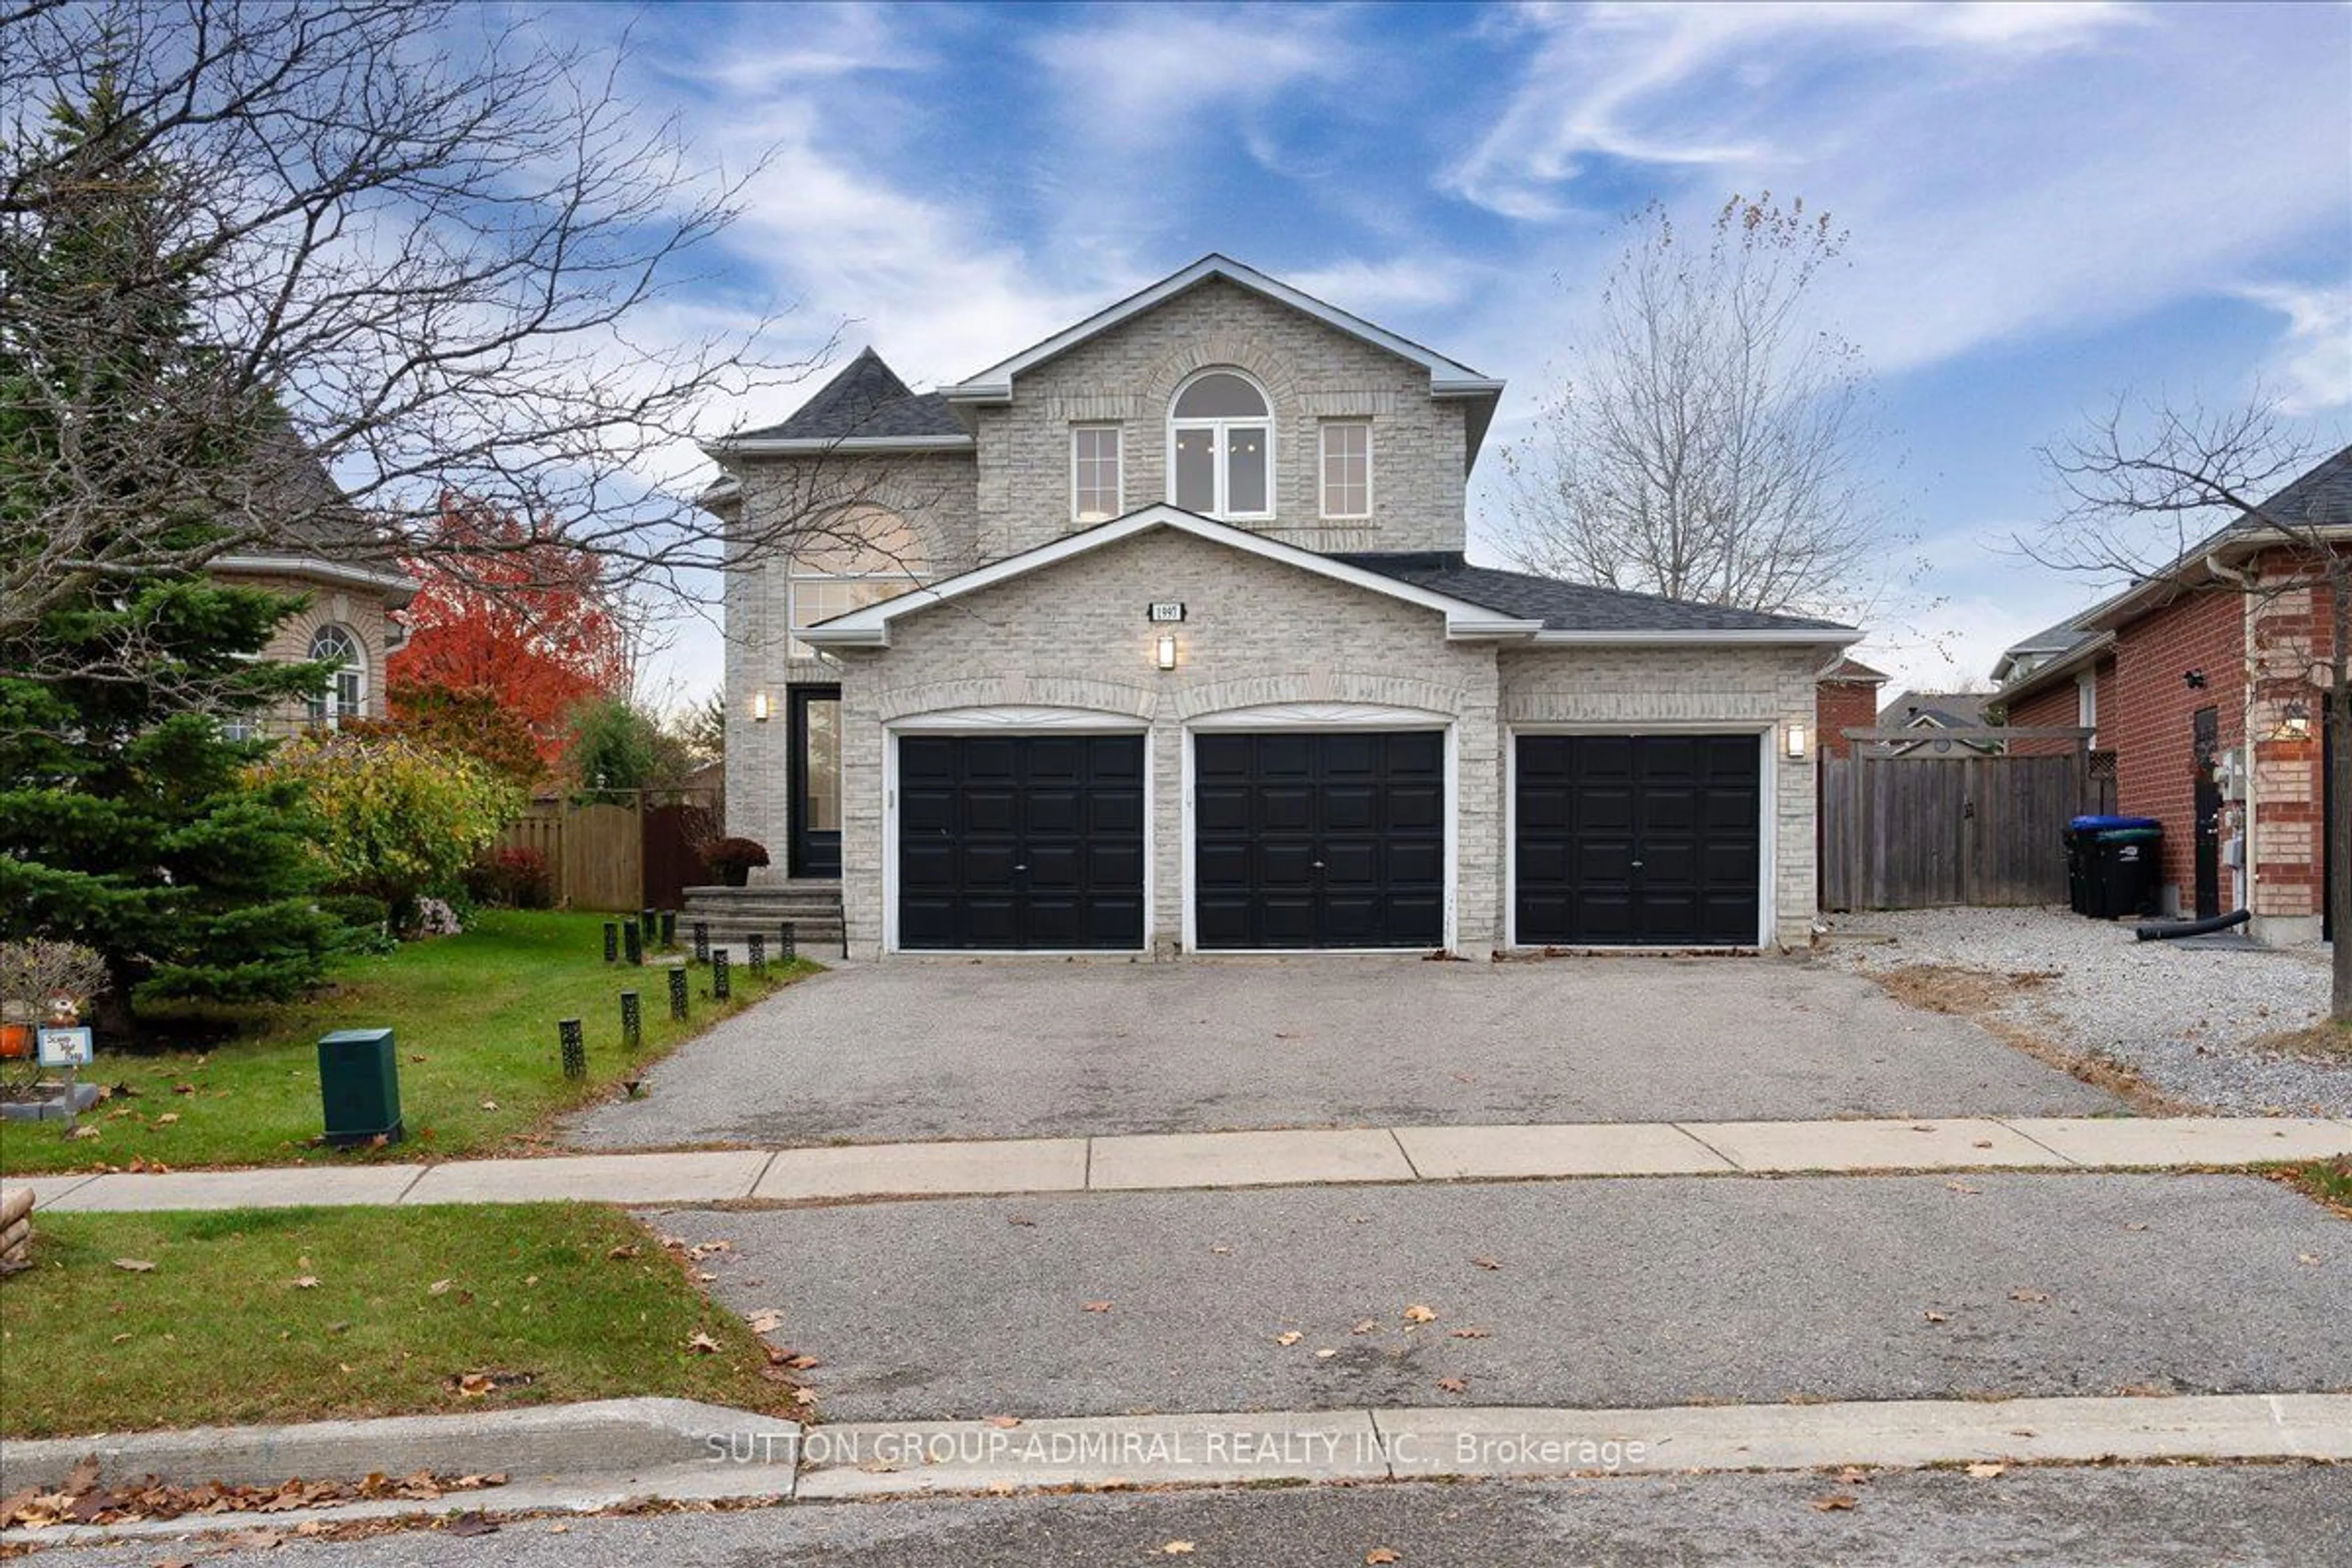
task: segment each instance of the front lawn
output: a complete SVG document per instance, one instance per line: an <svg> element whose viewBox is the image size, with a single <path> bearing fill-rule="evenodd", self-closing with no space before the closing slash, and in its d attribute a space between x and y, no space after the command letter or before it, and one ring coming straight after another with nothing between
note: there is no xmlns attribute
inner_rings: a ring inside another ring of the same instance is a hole
<svg viewBox="0 0 2352 1568"><path fill-rule="evenodd" d="M81 1119L97 1135L68 1140L54 1123L0 1122L0 1170L18 1173L129 1165L134 1158L174 1168L478 1155L528 1149L553 1118L620 1082L626 1068L656 1060L715 1019L818 967L772 964L765 983L736 965L730 1005L712 1001L709 969L692 968L689 1022L670 1022L664 971L603 963L601 914L483 910L464 935L404 943L395 952L345 961L330 987L311 999L226 1020L236 1031L207 1048L131 1052L100 1046L97 1065L85 1077L123 1089ZM334 1151L312 1144L322 1127L315 1042L332 1029L385 1026L394 1029L406 1142L381 1151ZM566 1016L583 1018L589 1077L577 1083L562 1078L556 1022ZM634 1056L622 1050L618 995L630 988L641 993L645 1042ZM218 1035L224 1019L189 1017L189 1034Z"/></svg>
<svg viewBox="0 0 2352 1568"><path fill-rule="evenodd" d="M798 1406L744 1320L710 1303L687 1276L690 1264L621 1213L583 1204L39 1215L31 1268L0 1286L0 1435L33 1437L184 1426L438 1413L635 1395L671 1395L793 1415Z"/></svg>

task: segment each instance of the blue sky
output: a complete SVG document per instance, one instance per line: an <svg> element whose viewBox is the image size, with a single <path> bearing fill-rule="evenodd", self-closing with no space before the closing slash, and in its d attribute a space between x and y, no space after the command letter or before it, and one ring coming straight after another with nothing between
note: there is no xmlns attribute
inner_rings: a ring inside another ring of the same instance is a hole
<svg viewBox="0 0 2352 1568"><path fill-rule="evenodd" d="M2074 610L2097 591L2012 557L2001 545L2055 510L2033 451L2120 390L2240 397L2258 376L2284 395L2315 443L2344 439L2352 394L2352 8L2311 5L669 5L569 9L559 24L635 33L630 90L647 112L674 111L698 151L739 166L772 151L707 279L678 303L682 319L737 320L787 307L773 349L813 346L845 321L918 387L961 377L1214 248L1511 382L1489 448L1524 435L1563 342L1618 247L1622 215L1654 197L1695 225L1734 192L1800 195L1851 230L1850 263L1825 279L1822 304L1874 370L1887 436L1876 458L1937 605L1909 610L1866 650L1912 684L1981 679L2002 645ZM654 681L685 696L717 686L717 638L690 626L656 662ZM1484 486L1473 494L1472 553L1502 505ZM789 413L792 393L740 412L755 424Z"/></svg>

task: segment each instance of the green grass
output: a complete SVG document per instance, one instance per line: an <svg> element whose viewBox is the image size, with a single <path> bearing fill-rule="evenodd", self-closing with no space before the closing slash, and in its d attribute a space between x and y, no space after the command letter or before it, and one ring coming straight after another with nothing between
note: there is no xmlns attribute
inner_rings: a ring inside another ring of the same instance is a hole
<svg viewBox="0 0 2352 1568"><path fill-rule="evenodd" d="M767 1353L741 1319L711 1304L688 1279L684 1263L625 1215L591 1205L40 1215L37 1217L32 1268L0 1284L0 1433L29 1437L197 1425L438 1413L641 1394L685 1397L791 1415L793 1389L761 1376ZM449 1385L465 1373L530 1373L530 1380L469 1397ZM717 1352L698 1353L688 1342L698 1332L718 1342ZM115 1258L150 1261L152 1272L125 1271Z"/></svg>
<svg viewBox="0 0 2352 1568"><path fill-rule="evenodd" d="M669 1021L664 973L603 963L601 915L484 910L462 936L404 943L394 952L344 962L329 988L309 1000L228 1018L188 1016L181 1025L197 1037L233 1025L235 1033L205 1049L100 1050L88 1079L130 1088L82 1119L97 1137L68 1140L55 1123L0 1122L0 1170L19 1173L127 1165L136 1157L174 1168L462 1156L528 1150L555 1116L610 1089L630 1066L655 1060L716 1019L817 967L772 965L764 985L737 965L730 1008L710 1000L709 970L692 970L692 1018L683 1026ZM365 1026L394 1029L406 1142L380 1151L335 1151L311 1144L322 1127L315 1041L329 1030ZM577 1084L562 1077L556 1022L566 1016L583 1018L590 1076ZM633 1058L621 1048L618 994L634 987L642 994L645 1045Z"/></svg>
<svg viewBox="0 0 2352 1568"><path fill-rule="evenodd" d="M2315 1162L2291 1167L2286 1173L2287 1179L2317 1200L2348 1216L2352 1216L2352 1156Z"/></svg>

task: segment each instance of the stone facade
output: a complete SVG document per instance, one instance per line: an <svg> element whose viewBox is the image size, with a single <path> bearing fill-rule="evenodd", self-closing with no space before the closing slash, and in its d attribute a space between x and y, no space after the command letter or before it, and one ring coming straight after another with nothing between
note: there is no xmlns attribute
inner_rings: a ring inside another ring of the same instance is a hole
<svg viewBox="0 0 2352 1568"><path fill-rule="evenodd" d="M334 623L348 629L362 647L364 669L361 717L382 718L385 713L386 662L401 638L384 589L317 583L294 574L282 574L239 571L216 573L221 581L238 586L256 587L306 600L305 606L282 623L260 657L272 662L302 662L309 658L311 639L321 626ZM309 722L307 707L295 703L268 716L264 727L274 733L291 733Z"/></svg>

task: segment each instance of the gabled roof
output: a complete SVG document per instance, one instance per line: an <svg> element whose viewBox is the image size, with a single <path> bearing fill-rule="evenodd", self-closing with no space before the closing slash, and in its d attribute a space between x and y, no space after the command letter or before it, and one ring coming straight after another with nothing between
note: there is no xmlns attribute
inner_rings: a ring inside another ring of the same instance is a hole
<svg viewBox="0 0 2352 1568"><path fill-rule="evenodd" d="M714 444L714 449L782 452L800 450L966 447L971 439L940 393L914 394L871 347L867 345L784 422L730 436Z"/></svg>
<svg viewBox="0 0 2352 1568"><path fill-rule="evenodd" d="M1546 633L1582 634L1585 638L1611 634L1758 634L1832 633L1796 640L1852 642L1859 634L1836 623L1683 601L1469 564L1455 552L1360 552L1335 557L1403 582L1410 582L1514 616L1539 621Z"/></svg>
<svg viewBox="0 0 2352 1568"><path fill-rule="evenodd" d="M1458 555L1441 553L1333 555L1321 553L1160 503L801 630L802 639L817 647L887 647L889 624L896 619L1156 529L1172 530L1441 613L1448 640L1514 639L1537 642L1663 645L1684 643L1781 643L1844 646L1862 634L1830 623L1722 609L1465 565Z"/></svg>
<svg viewBox="0 0 2352 1568"><path fill-rule="evenodd" d="M1880 686L1886 682L1891 677L1859 660L1849 657L1841 658L1836 665L1816 678L1822 683Z"/></svg>
<svg viewBox="0 0 2352 1568"><path fill-rule="evenodd" d="M1465 465L1479 450L1504 383L1221 254L1210 253L1183 268L943 391L950 404L1008 402L1015 377L1203 283L1219 278L1297 310L1332 328L1419 365L1429 373L1432 397L1465 399L1469 405Z"/></svg>
<svg viewBox="0 0 2352 1568"><path fill-rule="evenodd" d="M1996 694L1989 693L1906 691L1886 704L1880 711L1880 727L1972 728L1985 725L1984 710Z"/></svg>

